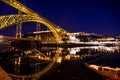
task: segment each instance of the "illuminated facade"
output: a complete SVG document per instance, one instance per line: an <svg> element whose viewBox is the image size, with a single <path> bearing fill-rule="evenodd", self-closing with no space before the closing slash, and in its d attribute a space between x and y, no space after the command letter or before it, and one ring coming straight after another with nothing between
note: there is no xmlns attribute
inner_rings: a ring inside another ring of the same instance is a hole
<svg viewBox="0 0 120 80"><path fill-rule="evenodd" d="M48 42L46 41L55 42L56 41L55 37L54 37L52 32L48 30L46 31L41 31L35 32L24 34L23 38L24 36L26 38L35 39L36 41L36 36L39 35L40 37L40 41L43 41Z"/></svg>

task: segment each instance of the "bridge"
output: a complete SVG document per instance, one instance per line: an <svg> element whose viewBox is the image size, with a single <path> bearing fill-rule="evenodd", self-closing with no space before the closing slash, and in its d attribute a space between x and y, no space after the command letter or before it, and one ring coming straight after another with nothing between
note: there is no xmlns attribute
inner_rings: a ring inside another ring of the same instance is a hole
<svg viewBox="0 0 120 80"><path fill-rule="evenodd" d="M37 22L43 24L47 27L48 27L55 37L57 42L61 41L62 40L62 36L67 33L66 32L66 31L53 23L48 20L42 16L38 14L24 5L15 0L0 0L6 3L15 8L24 13L25 14L16 14L10 15L0 16L0 29L2 29L8 27L8 26L16 24L22 22Z"/></svg>
<svg viewBox="0 0 120 80"><path fill-rule="evenodd" d="M62 41L62 39L66 33L66 31L60 27L51 22L47 19L42 16L29 8L24 5L16 0L0 0L3 2L15 8L19 11L20 11L18 14L5 15L1 16L0 17L0 30L4 29L5 28L10 27L12 25L17 24L19 25L24 22L34 22L42 24L46 26L53 34L56 40L56 42ZM11 74L7 74L10 75L12 77L14 77L14 79L18 79L19 78L21 80L25 80L31 78L33 80L39 77L48 71L54 64L60 53L58 50L58 53L54 55L54 57L50 60L49 60L50 62L44 69L39 72L33 74L27 75L21 75ZM6 39L11 39L16 40L16 38L20 40L28 40L30 39L25 39L20 37L13 38L15 37L6 37ZM23 27L19 26L17 29L19 37L20 36L21 36L22 32L21 28ZM43 56L43 55L39 50L35 49L33 50L35 51L39 54L41 54L39 55L45 57L47 56ZM21 14L20 12L21 12L23 13ZM29 26L28 28L30 28Z"/></svg>

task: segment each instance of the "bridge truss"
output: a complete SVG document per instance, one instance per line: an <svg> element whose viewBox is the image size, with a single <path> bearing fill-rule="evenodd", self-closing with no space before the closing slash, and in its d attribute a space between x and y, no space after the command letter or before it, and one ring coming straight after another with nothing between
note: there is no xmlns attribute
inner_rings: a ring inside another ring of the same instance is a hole
<svg viewBox="0 0 120 80"><path fill-rule="evenodd" d="M47 26L54 35L57 41L60 41L61 39L62 38L58 35L57 28L54 27L50 24L46 22L47 21L37 16L25 14L22 15L16 14L13 15L1 16L0 17L0 29L2 29L14 24L16 24L20 22L38 22L43 24ZM19 19L18 20L18 18L19 18ZM30 27L29 26L29 28L30 28Z"/></svg>
<svg viewBox="0 0 120 80"><path fill-rule="evenodd" d="M0 25L0 29L2 29L6 27L7 26L19 23L20 22L38 22L43 24L47 26L45 27L48 27L49 30L50 28L50 30L53 34L56 39L57 43L58 42L62 40L62 36L67 33L66 32L66 31L62 29L62 31L60 27L49 21L49 20L38 14L34 11L22 4L16 0L0 0L15 8L24 13L25 14L20 15L14 14L15 15L0 16L0 22L1 20ZM10 20L13 22L8 21ZM18 19L19 18L21 19Z"/></svg>
<svg viewBox="0 0 120 80"><path fill-rule="evenodd" d="M18 15L20 14L16 14L8 15L0 16L0 30L5 28L11 25L17 24L21 22L36 22L44 24L47 28L48 27L53 34L56 39L57 43L58 42L62 40L62 35L66 33L66 31L60 28L56 25L51 22L42 16L38 14L34 11L30 9L16 0L2 0L0 1L4 2L13 7L24 13L25 14ZM55 54L52 60L47 67L46 67L41 71L37 73L29 75L22 75L24 76L20 75L22 76L19 75L9 74L10 76L18 78L22 78L20 79L23 80L25 79L26 80L27 77L27 79L32 78L30 79L34 80L34 78L38 78L39 77L49 70L54 64L60 53L58 52L59 53Z"/></svg>

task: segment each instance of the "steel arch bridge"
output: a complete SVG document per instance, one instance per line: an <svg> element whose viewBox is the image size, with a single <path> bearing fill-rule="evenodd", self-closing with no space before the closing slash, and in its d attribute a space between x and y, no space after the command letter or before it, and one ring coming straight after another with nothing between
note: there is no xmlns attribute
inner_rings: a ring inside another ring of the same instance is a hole
<svg viewBox="0 0 120 80"><path fill-rule="evenodd" d="M61 41L61 38L59 34L58 36L58 33L57 28L52 25L54 24L51 24L45 20L40 17L32 15L24 14L22 15L16 14L12 15L2 16L0 16L0 29L2 29L14 24L16 24L20 22L38 22L43 24L47 26L54 35L56 39L56 41ZM18 18L19 18L19 19L18 20Z"/></svg>
<svg viewBox="0 0 120 80"><path fill-rule="evenodd" d="M23 14L19 15L21 14L16 14L8 15L0 16L0 30L5 28L11 25L18 24L16 23L23 22L36 22L44 24L47 28L48 27L53 34L56 39L57 42L62 41L62 35L67 32L63 29L59 28L59 27L48 20L35 12L27 7L20 3L16 0L0 0L1 1L2 1L15 8L19 10L24 13L26 14ZM50 69L54 64L60 53L59 51L57 54L55 54L53 58L47 67L46 67L40 72L34 74L28 75L21 75L21 76L19 75L9 74L10 76L22 79L23 80L27 78L29 79L30 78L34 79L35 77L37 78L41 75L42 75ZM39 51L38 52L39 54Z"/></svg>
<svg viewBox="0 0 120 80"><path fill-rule="evenodd" d="M21 18L21 20L19 19L20 20L19 23L20 21L25 22L38 22L43 24L47 26L51 31L54 35L57 41L60 41L61 39L59 36L57 30L56 32L57 29L51 25L41 18L40 18L36 16L30 15L25 15L27 14L21 15L16 14L14 15L0 16L0 29L2 29L14 24L18 23L17 19L20 18ZM33 74L27 75L21 75L11 74L7 74L10 76L15 78L13 79L27 80L31 79L34 80L35 80L40 77L50 69L52 68L52 67L55 63L55 62L57 59L60 53L58 51L58 53L54 55L53 59L50 60L49 62L50 62L44 69L39 72ZM37 52L39 53L38 49Z"/></svg>
<svg viewBox="0 0 120 80"><path fill-rule="evenodd" d="M0 16L0 29L5 28L7 26L18 23L19 22L38 22L43 24L47 26L45 27L48 27L53 34L56 39L57 42L62 41L62 37L64 37L64 35L68 32L62 28L61 28L50 21L34 11L22 4L16 0L0 0L1 1L15 8L24 13L25 14L19 15L21 14L16 14L10 15ZM8 21L10 20L13 22Z"/></svg>

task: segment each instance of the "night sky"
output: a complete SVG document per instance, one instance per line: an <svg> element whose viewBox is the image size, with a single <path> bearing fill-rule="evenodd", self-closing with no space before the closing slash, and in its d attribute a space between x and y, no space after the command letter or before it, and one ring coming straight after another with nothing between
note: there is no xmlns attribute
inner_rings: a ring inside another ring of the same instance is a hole
<svg viewBox="0 0 120 80"><path fill-rule="evenodd" d="M62 27L68 31L71 32L83 32L100 34L105 35L115 35L120 34L120 4L119 0L17 0L21 2L23 2L22 3L38 13L46 18L57 25ZM0 15L14 14L17 13L17 10L2 2L0 2ZM23 33L30 32L35 30L35 23L24 23L23 26ZM5 35L14 35L15 33L15 26L10 26L12 27L9 27L0 31L0 34Z"/></svg>

